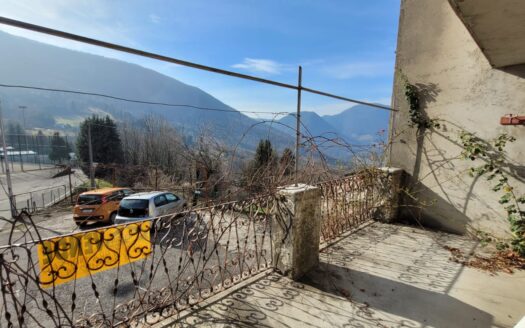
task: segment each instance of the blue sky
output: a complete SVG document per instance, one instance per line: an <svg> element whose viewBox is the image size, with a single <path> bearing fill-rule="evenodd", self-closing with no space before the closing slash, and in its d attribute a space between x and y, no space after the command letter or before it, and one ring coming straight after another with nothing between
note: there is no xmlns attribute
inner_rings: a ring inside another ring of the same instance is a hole
<svg viewBox="0 0 525 328"><path fill-rule="evenodd" d="M303 65L303 85L353 98L381 103L389 105L392 88L400 0L335 0L331 1L289 0L172 1L105 0L2 0L2 12L4 16L167 55L182 59L290 83L297 83L297 65ZM46 36L9 27L1 27L3 31L52 44L120 59L151 68L187 83L201 88L237 109L276 112L295 111L295 92L182 67ZM334 114L351 106L351 104L313 95L304 95L304 110L311 110L321 114Z"/></svg>

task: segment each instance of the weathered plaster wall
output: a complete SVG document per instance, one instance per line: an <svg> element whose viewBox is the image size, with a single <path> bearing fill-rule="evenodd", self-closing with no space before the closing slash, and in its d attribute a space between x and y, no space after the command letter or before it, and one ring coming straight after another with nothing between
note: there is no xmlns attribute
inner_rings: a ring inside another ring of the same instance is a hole
<svg viewBox="0 0 525 328"><path fill-rule="evenodd" d="M508 233L508 226L502 206L498 203L499 195L490 189L493 184L482 178L470 178L466 171L471 165L480 163L460 159L459 134L462 130L473 132L483 139L489 140L504 132L516 137L517 141L508 147L510 165L506 169L513 177L512 184L525 193L525 126L509 127L499 125L499 120L502 115L509 113L525 115L525 65L504 69L493 69L447 0L403 0L401 7L393 104L400 111L391 116L391 137L390 166L405 168L411 177L410 185L419 202L425 202L424 211L404 211L405 215L421 216L422 222L450 231L464 233L470 228L483 230L501 236ZM415 129L408 126L408 105L404 97L404 87L399 74L400 69L410 82L419 86L425 92L422 98L423 108L430 118L440 118L442 127L434 131L427 131L425 135L418 138Z"/></svg>

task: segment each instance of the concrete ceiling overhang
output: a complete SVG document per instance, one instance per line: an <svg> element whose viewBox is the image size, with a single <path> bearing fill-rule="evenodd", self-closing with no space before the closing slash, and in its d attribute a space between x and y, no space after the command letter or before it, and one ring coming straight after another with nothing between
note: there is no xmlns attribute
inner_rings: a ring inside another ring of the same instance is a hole
<svg viewBox="0 0 525 328"><path fill-rule="evenodd" d="M452 6L471 34L492 66L498 68L521 64L525 64L525 0L449 0Z"/></svg>

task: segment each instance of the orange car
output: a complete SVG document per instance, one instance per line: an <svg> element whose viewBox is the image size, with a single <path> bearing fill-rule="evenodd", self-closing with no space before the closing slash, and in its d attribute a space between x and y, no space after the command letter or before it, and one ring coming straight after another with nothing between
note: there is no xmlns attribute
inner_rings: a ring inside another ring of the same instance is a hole
<svg viewBox="0 0 525 328"><path fill-rule="evenodd" d="M125 197L130 195L134 192L127 188L103 188L85 192L79 195L73 211L73 216L75 223L79 226L83 224L99 222L113 224L116 216L120 202Z"/></svg>

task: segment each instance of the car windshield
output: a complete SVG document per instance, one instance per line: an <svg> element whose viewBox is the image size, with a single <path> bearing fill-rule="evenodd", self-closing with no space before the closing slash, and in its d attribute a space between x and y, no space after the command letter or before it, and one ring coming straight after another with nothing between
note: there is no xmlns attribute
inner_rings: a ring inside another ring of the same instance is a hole
<svg viewBox="0 0 525 328"><path fill-rule="evenodd" d="M168 201L169 202L174 202L178 200L177 196L174 195L170 193L168 193L167 195L166 193L166 198Z"/></svg>
<svg viewBox="0 0 525 328"><path fill-rule="evenodd" d="M101 195L85 194L79 196L77 202L78 205L96 205L101 204L102 197Z"/></svg>
<svg viewBox="0 0 525 328"><path fill-rule="evenodd" d="M118 211L118 215L126 217L141 217L147 215L148 212L149 202L148 200L140 199L125 199L120 202L119 210Z"/></svg>

